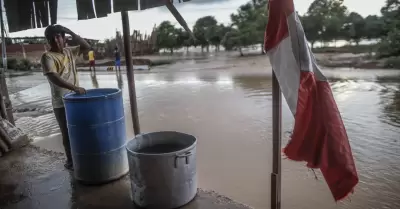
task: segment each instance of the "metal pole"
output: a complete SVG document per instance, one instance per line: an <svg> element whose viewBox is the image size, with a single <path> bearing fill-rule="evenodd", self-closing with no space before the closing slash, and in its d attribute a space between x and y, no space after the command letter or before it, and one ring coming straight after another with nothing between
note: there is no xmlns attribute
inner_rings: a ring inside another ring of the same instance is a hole
<svg viewBox="0 0 400 209"><path fill-rule="evenodd" d="M14 119L13 117L12 106L11 102L9 98L8 90L5 77L5 72L7 69L7 63L6 46L5 37L4 30L5 32L3 17L3 2L4 1L0 0L0 22L1 28L2 48L3 68L0 73L0 80L2 95L2 100L4 101L4 105L6 109L1 111L6 112L8 121L14 125L15 125Z"/></svg>
<svg viewBox="0 0 400 209"><path fill-rule="evenodd" d="M273 109L272 107L273 115L273 157L273 161L271 177L271 209L281 209L281 121L282 105L281 92L279 84L276 76L274 72L273 73L272 87L272 91Z"/></svg>
<svg viewBox="0 0 400 209"><path fill-rule="evenodd" d="M2 98L4 98L2 94L2 91L0 91L0 115L2 119L7 119L7 116L6 107L4 103L4 99Z"/></svg>
<svg viewBox="0 0 400 209"><path fill-rule="evenodd" d="M3 15L3 0L0 0L0 10L1 14L0 17L1 31L2 47L2 55L3 63L3 67L6 71L7 67L7 63L6 48L6 47L4 31Z"/></svg>
<svg viewBox="0 0 400 209"><path fill-rule="evenodd" d="M129 92L131 111L132 118L134 131L135 135L141 134L140 133L140 128L138 114L136 95L135 84L133 68L132 54L131 41L130 31L129 20L129 16L127 11L122 11L121 14L123 30L123 35L125 56L127 71L127 75Z"/></svg>

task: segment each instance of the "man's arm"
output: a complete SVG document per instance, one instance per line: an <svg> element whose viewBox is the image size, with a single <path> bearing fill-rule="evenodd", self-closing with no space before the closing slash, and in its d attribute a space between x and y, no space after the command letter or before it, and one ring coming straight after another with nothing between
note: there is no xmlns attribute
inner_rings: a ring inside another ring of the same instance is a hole
<svg viewBox="0 0 400 209"><path fill-rule="evenodd" d="M65 81L61 78L57 72L57 68L54 62L54 59L46 53L42 55L41 60L41 64L43 69L43 73L47 76L50 82L62 88L68 89L72 91L74 91L78 93L85 93L85 89L77 87Z"/></svg>
<svg viewBox="0 0 400 209"><path fill-rule="evenodd" d="M90 47L91 47L88 42L78 35L71 31L70 31L69 35L71 35L72 39L76 41L79 45L80 46L80 50L82 53L85 52L89 51Z"/></svg>
<svg viewBox="0 0 400 209"><path fill-rule="evenodd" d="M63 26L59 25L58 26L60 31L65 33L71 35L72 39L78 43L80 47L80 51L81 53L89 51L90 47L89 43L81 37L69 29Z"/></svg>
<svg viewBox="0 0 400 209"><path fill-rule="evenodd" d="M47 73L46 75L50 81L51 82L56 85L62 88L64 88L75 92L81 94L85 94L86 92L86 90L84 88L78 87L67 82L61 78L60 77L57 73Z"/></svg>

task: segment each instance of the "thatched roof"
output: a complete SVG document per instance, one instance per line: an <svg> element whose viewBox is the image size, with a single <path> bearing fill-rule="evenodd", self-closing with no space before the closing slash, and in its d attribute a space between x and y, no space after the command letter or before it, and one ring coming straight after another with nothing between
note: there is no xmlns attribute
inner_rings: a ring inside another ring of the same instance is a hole
<svg viewBox="0 0 400 209"><path fill-rule="evenodd" d="M47 27L50 24L57 24L57 14L58 0L4 0L4 6L6 11L9 29L9 32L15 32L35 28ZM185 21L176 9L173 3L181 3L191 1L189 0L113 0L113 4L114 12L119 12L125 10L144 10L164 6L168 8L177 20L185 29L191 33ZM95 0L95 6L92 5L91 1L85 0L67 0L77 2L77 6L78 20L92 19L105 17L111 13L111 0L107 1L101 1Z"/></svg>

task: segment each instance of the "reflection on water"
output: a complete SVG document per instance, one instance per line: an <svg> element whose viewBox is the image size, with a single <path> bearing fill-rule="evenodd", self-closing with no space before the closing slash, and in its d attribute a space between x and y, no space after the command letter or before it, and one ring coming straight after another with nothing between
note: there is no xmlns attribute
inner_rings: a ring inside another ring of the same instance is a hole
<svg viewBox="0 0 400 209"><path fill-rule="evenodd" d="M391 125L396 126L400 128L400 77L395 76L397 77L378 77L377 80L379 83L383 83L387 85L388 85L389 90L385 90L381 91L381 96L382 100L381 103L383 111L382 112L384 113L382 117L383 122L387 122Z"/></svg>
<svg viewBox="0 0 400 209"><path fill-rule="evenodd" d="M120 70L116 70L116 77L118 85L118 87L119 89L123 89L123 81L122 74Z"/></svg>
<svg viewBox="0 0 400 209"><path fill-rule="evenodd" d="M241 75L239 76L235 76L234 75L233 80L237 86L239 86L248 92L248 96L271 96L272 94L272 77L270 76L250 75Z"/></svg>
<svg viewBox="0 0 400 209"><path fill-rule="evenodd" d="M385 104L384 111L384 112L387 116L392 122L392 125L396 126L400 128L400 91L396 91L395 93L392 93L391 98L387 99L389 100L388 104ZM400 90L400 86L399 84L399 88Z"/></svg>
<svg viewBox="0 0 400 209"><path fill-rule="evenodd" d="M93 88L95 89L99 88L99 86L96 76L96 71L91 71L90 74Z"/></svg>
<svg viewBox="0 0 400 209"><path fill-rule="evenodd" d="M206 69L185 71L180 63L159 70L155 69L148 73L140 73L135 75L140 122L143 132L166 130L180 131L195 135L199 139L198 150L198 170L200 187L216 191L256 208L268 208L271 166L272 112L271 97L272 83L270 70L246 60L232 62L239 67L226 70L217 70L211 67L212 63L206 63ZM313 174L306 169L303 163L283 160L283 203L283 208L310 209L323 209L346 208L350 209L381 208L400 208L400 144L400 90L399 71L368 71L339 69L324 71L329 79L346 127L353 150L360 178L360 182L350 200L335 204L328 188L323 180L315 180ZM125 73L98 72L95 76L81 72L80 83L84 88L121 88L123 92L127 122L128 138L133 136L128 105L129 100ZM21 90L11 96L15 108L34 106L40 108L51 108L48 84L41 84L32 88ZM52 114L45 114L37 117L19 117L16 123L35 137L59 132ZM283 102L283 128L285 133L290 132L293 125L293 116ZM36 82L38 75L34 75L18 78L22 80ZM242 67L239 62L245 62L251 69ZM217 57L215 62L226 62ZM186 66L192 69L200 66Z"/></svg>
<svg viewBox="0 0 400 209"><path fill-rule="evenodd" d="M7 75L7 80L6 80L8 88L9 93L12 94L34 87L41 84L45 82L47 82L47 80L43 74L41 73L32 73L16 74L12 73L9 75ZM24 76L18 76L20 75L26 75Z"/></svg>

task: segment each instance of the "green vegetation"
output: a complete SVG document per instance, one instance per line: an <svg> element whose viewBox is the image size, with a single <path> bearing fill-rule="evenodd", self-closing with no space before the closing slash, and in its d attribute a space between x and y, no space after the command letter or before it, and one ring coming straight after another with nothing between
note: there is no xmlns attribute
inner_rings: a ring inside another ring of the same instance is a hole
<svg viewBox="0 0 400 209"><path fill-rule="evenodd" d="M387 59L384 66L386 68L394 68L399 69L400 67L400 57L391 57Z"/></svg>
<svg viewBox="0 0 400 209"><path fill-rule="evenodd" d="M164 21L159 25L157 29L158 33L157 42L157 46L162 49L169 49L172 54L175 47L176 48L181 48L183 44L181 43L177 43L179 42L177 41L182 39L178 39L180 30L175 28L169 21Z"/></svg>
<svg viewBox="0 0 400 209"><path fill-rule="evenodd" d="M342 0L315 0L310 6L307 12L300 17L308 39L312 48L316 51L338 51L333 48L327 46L328 43L335 43L339 40L346 40L350 45L339 50L351 49L351 52L377 52L378 58L387 57L400 56L400 0L386 0L385 5L381 10L381 16L371 15L364 18L359 14L355 12L350 12L344 5ZM194 46L200 46L203 51L205 47L209 51L210 45L215 46L217 52L221 44L226 50L238 50L242 56L242 48L250 46L259 45L263 44L265 28L268 20L267 0L252 0L247 3L239 7L237 11L231 15L231 24L227 26L222 24L219 24L213 16L208 16L198 19L194 25L193 30L196 40L192 40L188 34L181 29L178 29L168 21L163 22L157 29L158 33L158 48L163 49L169 49L171 53L178 48ZM377 40L379 45L359 46L362 40ZM323 47L318 49L314 47L317 42L322 44Z"/></svg>
<svg viewBox="0 0 400 209"><path fill-rule="evenodd" d="M28 71L32 70L33 64L30 60L26 59L22 59L10 58L7 61L7 68L12 70L23 71ZM3 64L1 60L0 62L0 66L3 67Z"/></svg>
<svg viewBox="0 0 400 209"><path fill-rule="evenodd" d="M379 51L379 55L382 57L400 56L400 0L386 0L385 6L381 9L383 25L383 34L381 44Z"/></svg>
<svg viewBox="0 0 400 209"><path fill-rule="evenodd" d="M267 14L267 0L252 0L252 1L240 7L237 12L231 15L231 25L227 26L223 24L219 24L214 16L206 16L201 18L196 21L193 27L193 32L196 40L192 40L192 39L187 32L180 29L175 28L169 21L165 21L160 24L157 29L157 45L159 49L168 49L172 54L174 49L185 47L188 49L191 46L200 46L202 50L206 49L208 53L210 46L214 46L215 50L219 52L221 44L227 50L238 49L243 56L241 49L250 45L263 44L265 28L268 19Z"/></svg>

